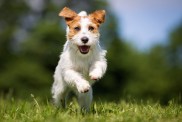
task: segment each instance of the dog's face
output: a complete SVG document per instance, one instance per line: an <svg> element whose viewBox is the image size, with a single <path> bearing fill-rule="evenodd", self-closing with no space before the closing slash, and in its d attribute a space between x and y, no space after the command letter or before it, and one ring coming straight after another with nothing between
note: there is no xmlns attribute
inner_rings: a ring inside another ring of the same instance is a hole
<svg viewBox="0 0 182 122"><path fill-rule="evenodd" d="M65 18L66 23L68 27L67 30L67 38L72 44L72 46L82 54L88 54L99 40L100 35L99 32L99 26L104 22L105 16L105 11L103 10L99 10L87 15L87 13L83 11L78 14L72 10L68 8L65 7L59 14L59 16L61 16Z"/></svg>

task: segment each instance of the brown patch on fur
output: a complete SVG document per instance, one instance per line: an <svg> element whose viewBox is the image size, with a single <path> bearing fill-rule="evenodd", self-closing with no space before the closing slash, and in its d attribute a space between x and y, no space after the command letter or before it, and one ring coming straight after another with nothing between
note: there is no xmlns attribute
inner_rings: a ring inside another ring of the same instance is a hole
<svg viewBox="0 0 182 122"><path fill-rule="evenodd" d="M59 16L60 16L64 17L66 21L67 25L72 21L73 21L74 18L78 16L76 12L66 7L65 7L60 11Z"/></svg>
<svg viewBox="0 0 182 122"><path fill-rule="evenodd" d="M76 28L74 27L79 27L81 29L80 21L81 17L79 16L75 17L71 22L70 21L68 25L69 27L69 31L68 36L69 40L71 40L73 36L77 34L79 31L74 29Z"/></svg>
<svg viewBox="0 0 182 122"><path fill-rule="evenodd" d="M105 20L105 10L98 10L90 14L88 15L90 16L88 16L90 20L94 23L99 27L101 23L102 24Z"/></svg>
<svg viewBox="0 0 182 122"><path fill-rule="evenodd" d="M97 24L93 23L92 23L88 25L88 30L93 33L99 33L99 28ZM93 30L89 30L89 27L93 27L94 29Z"/></svg>
<svg viewBox="0 0 182 122"><path fill-rule="evenodd" d="M81 27L79 22L81 18L82 17L78 16L78 14L74 11L66 7L65 7L60 11L59 16L60 16L64 17L67 25L69 26L69 31L68 36L69 40L71 40L73 36L77 34L79 31L75 30L75 27Z"/></svg>

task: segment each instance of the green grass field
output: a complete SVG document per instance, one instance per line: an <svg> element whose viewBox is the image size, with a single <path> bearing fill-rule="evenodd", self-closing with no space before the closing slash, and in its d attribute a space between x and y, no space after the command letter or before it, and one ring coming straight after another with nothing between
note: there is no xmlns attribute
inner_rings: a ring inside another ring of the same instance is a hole
<svg viewBox="0 0 182 122"><path fill-rule="evenodd" d="M40 102L36 98L32 97L32 99L28 101L24 101L11 99L11 100L0 99L0 121L11 121L15 122L24 121L38 121L36 122L45 121L49 121L54 122L58 121L69 122L90 122L94 121L99 122L115 122L113 121L122 122L120 121L127 122L146 122L150 121L155 122L182 122L182 106L178 104L176 104L172 101L169 102L169 105L165 106L162 106L158 103L147 102L145 103L141 102L139 103L135 102L131 102L121 101L117 103L113 102L105 102L99 101L93 102L90 113L80 112L77 102L74 98L73 101L74 102L70 102L65 110L58 109L49 102L45 102L45 103Z"/></svg>

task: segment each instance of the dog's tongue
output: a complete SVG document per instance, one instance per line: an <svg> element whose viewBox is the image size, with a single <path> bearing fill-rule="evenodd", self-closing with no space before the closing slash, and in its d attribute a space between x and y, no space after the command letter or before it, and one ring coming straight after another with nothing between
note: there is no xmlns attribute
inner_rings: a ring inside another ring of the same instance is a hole
<svg viewBox="0 0 182 122"><path fill-rule="evenodd" d="M87 54L89 52L89 48L91 47L85 45L83 46L79 46L79 49L82 54Z"/></svg>

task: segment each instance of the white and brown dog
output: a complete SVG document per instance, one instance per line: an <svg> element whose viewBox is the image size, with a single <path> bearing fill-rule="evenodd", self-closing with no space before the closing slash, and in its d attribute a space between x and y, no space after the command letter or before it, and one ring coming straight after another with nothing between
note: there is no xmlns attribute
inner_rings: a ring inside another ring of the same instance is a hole
<svg viewBox="0 0 182 122"><path fill-rule="evenodd" d="M105 58L106 50L101 49L99 42L100 33L99 32L99 26L104 22L105 18L105 10L98 10L88 15L84 10L78 14L69 8L65 7L58 15L64 17L67 25L67 32L66 34L67 40L64 46L63 52L61 53L59 62L56 68L54 76L54 82L52 88L52 92L54 101L57 106L61 105L65 106L65 100L67 95L70 91L74 91L78 97L78 102L81 108L88 110L92 101L92 85L95 81L100 79L106 71L107 66L107 62Z"/></svg>

